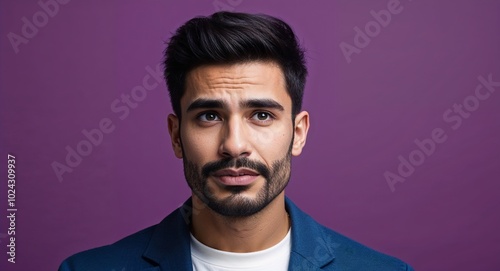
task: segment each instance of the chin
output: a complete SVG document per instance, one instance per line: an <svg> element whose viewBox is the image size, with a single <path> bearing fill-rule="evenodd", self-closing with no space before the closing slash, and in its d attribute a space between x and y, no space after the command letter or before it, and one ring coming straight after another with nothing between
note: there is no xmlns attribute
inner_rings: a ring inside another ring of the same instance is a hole
<svg viewBox="0 0 500 271"><path fill-rule="evenodd" d="M226 186L225 189L226 190L230 192L232 194L239 194L237 195L248 194L244 192L246 192L251 188L247 185L243 186Z"/></svg>
<svg viewBox="0 0 500 271"><path fill-rule="evenodd" d="M224 197L218 197L214 195L206 203L210 209L223 216L230 217L246 217L251 216L259 212L266 207L270 202L257 194L242 192L237 193L232 193L228 196Z"/></svg>

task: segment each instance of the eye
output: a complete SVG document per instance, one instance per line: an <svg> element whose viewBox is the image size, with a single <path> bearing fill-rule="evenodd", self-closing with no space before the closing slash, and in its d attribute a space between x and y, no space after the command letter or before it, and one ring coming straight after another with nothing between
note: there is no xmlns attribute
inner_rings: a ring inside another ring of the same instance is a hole
<svg viewBox="0 0 500 271"><path fill-rule="evenodd" d="M270 121L275 118L273 116L271 113L260 111L261 112L256 112L252 117L253 120L256 120L260 122L265 122Z"/></svg>
<svg viewBox="0 0 500 271"><path fill-rule="evenodd" d="M200 121L209 122L218 121L222 120L220 118L216 113L212 112L206 112L201 114L197 117Z"/></svg>

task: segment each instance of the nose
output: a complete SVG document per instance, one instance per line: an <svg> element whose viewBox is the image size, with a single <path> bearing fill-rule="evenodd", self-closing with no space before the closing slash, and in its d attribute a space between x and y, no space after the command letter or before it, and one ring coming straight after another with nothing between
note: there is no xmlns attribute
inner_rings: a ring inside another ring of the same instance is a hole
<svg viewBox="0 0 500 271"><path fill-rule="evenodd" d="M219 154L225 158L236 158L247 157L251 155L251 151L248 132L245 128L244 121L237 117L232 117L225 123L220 147L219 150Z"/></svg>

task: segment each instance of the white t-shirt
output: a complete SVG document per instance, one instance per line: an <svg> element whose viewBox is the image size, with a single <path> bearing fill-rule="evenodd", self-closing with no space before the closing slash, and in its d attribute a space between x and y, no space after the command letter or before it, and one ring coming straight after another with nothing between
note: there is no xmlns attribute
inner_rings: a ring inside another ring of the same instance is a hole
<svg viewBox="0 0 500 271"><path fill-rule="evenodd" d="M291 247L291 242L290 229L284 239L272 247L261 251L246 253L237 253L218 250L207 246L198 241L192 234L191 236L191 254L194 271L234 271L232 270L257 271L287 271L289 262Z"/></svg>

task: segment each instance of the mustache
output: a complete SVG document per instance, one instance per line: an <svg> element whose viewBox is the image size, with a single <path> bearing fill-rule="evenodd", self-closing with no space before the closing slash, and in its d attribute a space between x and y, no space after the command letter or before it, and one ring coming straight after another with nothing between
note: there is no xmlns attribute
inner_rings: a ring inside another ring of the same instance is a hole
<svg viewBox="0 0 500 271"><path fill-rule="evenodd" d="M235 159L231 158L226 159L218 160L219 161L210 162L204 165L201 170L202 176L205 179L219 170L230 168L248 168L253 170L257 172L261 175L268 181L270 176L270 171L263 163L256 161L251 160L247 158L239 158Z"/></svg>

